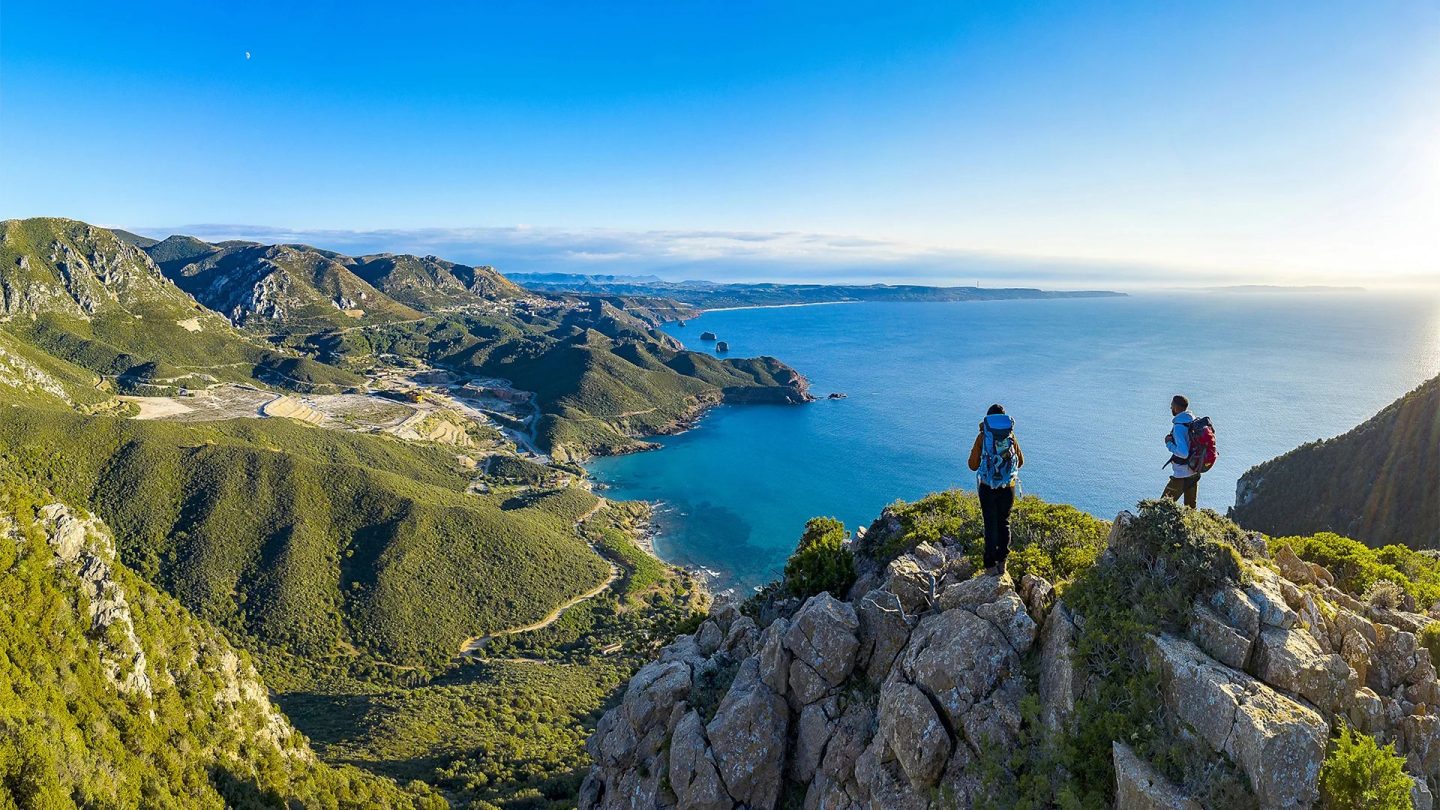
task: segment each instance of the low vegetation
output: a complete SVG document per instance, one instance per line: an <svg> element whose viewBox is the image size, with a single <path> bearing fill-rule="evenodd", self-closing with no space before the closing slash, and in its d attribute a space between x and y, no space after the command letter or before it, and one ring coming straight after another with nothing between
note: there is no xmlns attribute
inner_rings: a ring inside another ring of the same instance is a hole
<svg viewBox="0 0 1440 810"><path fill-rule="evenodd" d="M1008 569L1017 581L1028 572L1054 581L1066 580L1091 566L1105 547L1110 525L1068 505L1051 504L1033 496L1026 496L1016 502L1012 515L1012 541ZM960 541L978 566L983 556L983 519L976 494L961 489L932 494L912 503L895 503L857 545L868 556L879 561L887 561L924 542L938 543L946 537Z"/></svg>
<svg viewBox="0 0 1440 810"><path fill-rule="evenodd" d="M1358 541L1329 532L1311 536L1288 536L1271 539L1272 547L1289 546L1301 559L1320 564L1336 576L1338 586L1349 592L1359 594L1369 592L1381 582L1390 582L1424 609L1440 601L1440 560L1434 554L1395 544L1372 548Z"/></svg>
<svg viewBox="0 0 1440 810"><path fill-rule="evenodd" d="M1408 810L1412 807L1411 792L1413 781L1404 771L1405 758L1395 753L1394 743L1381 747L1372 736L1354 731L1342 723L1332 743L1320 772L1321 805L1324 810L1350 810L1357 807L1378 810Z"/></svg>
<svg viewBox="0 0 1440 810"><path fill-rule="evenodd" d="M790 595L805 598L824 591L843 599L856 578L853 553L846 545L847 533L843 523L831 517L816 517L808 522L795 551L787 562L784 571L784 582Z"/></svg>

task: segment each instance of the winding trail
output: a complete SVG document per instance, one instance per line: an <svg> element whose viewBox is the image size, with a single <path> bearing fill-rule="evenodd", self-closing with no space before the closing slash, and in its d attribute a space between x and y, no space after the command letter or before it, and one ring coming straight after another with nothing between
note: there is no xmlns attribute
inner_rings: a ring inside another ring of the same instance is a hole
<svg viewBox="0 0 1440 810"><path fill-rule="evenodd" d="M467 639L461 647L460 656L470 655L483 649L490 639L500 636L515 635L542 629L554 623L567 610L604 592L620 578L622 571L615 563L607 561L610 571L606 579L594 588L563 603L542 619L527 625L500 630L483 636ZM574 524L577 528L596 513L608 506L606 499L598 496L596 503L588 510L576 519ZM592 549L599 555L599 550L590 543Z"/></svg>

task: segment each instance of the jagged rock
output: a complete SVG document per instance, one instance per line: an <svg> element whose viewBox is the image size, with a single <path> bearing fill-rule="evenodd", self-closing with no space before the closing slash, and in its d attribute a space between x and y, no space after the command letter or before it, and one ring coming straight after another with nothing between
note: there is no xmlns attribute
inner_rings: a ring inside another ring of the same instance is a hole
<svg viewBox="0 0 1440 810"><path fill-rule="evenodd" d="M632 679L626 691L623 703L626 721L635 729L649 728L660 717L667 717L676 703L688 695L692 684L690 667L681 662L656 661L641 668Z"/></svg>
<svg viewBox="0 0 1440 810"><path fill-rule="evenodd" d="M760 633L754 620L746 616L741 616L731 624L724 641L721 645L720 650L729 654L735 659L744 659L754 653Z"/></svg>
<svg viewBox="0 0 1440 810"><path fill-rule="evenodd" d="M701 624L695 635L697 645L702 655L709 656L719 649L724 640L724 637L718 623L712 620L707 620Z"/></svg>
<svg viewBox="0 0 1440 810"><path fill-rule="evenodd" d="M1328 569L1318 564L1319 563L1308 563L1313 580L1318 584L1324 586L1333 586L1335 583L1335 578Z"/></svg>
<svg viewBox="0 0 1440 810"><path fill-rule="evenodd" d="M1294 610L1290 608L1285 596L1286 589L1294 589L1292 585L1266 568L1256 566L1251 568L1252 581L1245 587L1245 593L1258 610L1261 624L1288 630L1298 623L1298 617Z"/></svg>
<svg viewBox="0 0 1440 810"><path fill-rule="evenodd" d="M839 699L832 697L807 705L802 710L796 723L796 738L791 775L796 781L807 782L812 779L824 756L825 748L839 714Z"/></svg>
<svg viewBox="0 0 1440 810"><path fill-rule="evenodd" d="M1413 782L1411 792L1412 810L1433 810L1434 804L1434 800L1433 795L1425 781L1423 779L1412 777Z"/></svg>
<svg viewBox="0 0 1440 810"><path fill-rule="evenodd" d="M1244 669L1249 660L1254 639L1245 637L1223 620L1218 613L1198 599L1193 607L1189 629L1189 636L1204 652L1221 663L1235 669Z"/></svg>
<svg viewBox="0 0 1440 810"><path fill-rule="evenodd" d="M1040 654L1039 695L1041 702L1041 721L1050 732L1059 731L1068 721L1074 710L1075 702L1080 696L1083 685L1079 663L1075 658L1076 627L1068 609L1061 600L1055 603L1044 623L1040 639Z"/></svg>
<svg viewBox="0 0 1440 810"><path fill-rule="evenodd" d="M953 745L950 735L930 699L913 684L899 681L886 684L881 693L878 716L880 723L879 736L887 741L912 785L919 789L926 789L935 785L950 757Z"/></svg>
<svg viewBox="0 0 1440 810"><path fill-rule="evenodd" d="M1433 780L1440 780L1440 718L1433 714L1419 715L1410 714L1403 717L1398 724L1397 748L1406 758L1406 769L1410 774Z"/></svg>
<svg viewBox="0 0 1440 810"><path fill-rule="evenodd" d="M1309 564L1299 558L1289 546L1281 546L1274 556L1274 561L1278 566L1282 575L1291 581L1298 584L1315 584L1315 576Z"/></svg>
<svg viewBox="0 0 1440 810"><path fill-rule="evenodd" d="M1125 744L1115 740L1112 744L1112 757L1116 780L1116 791L1115 810L1201 810L1198 803L1187 796L1141 759Z"/></svg>
<svg viewBox="0 0 1440 810"><path fill-rule="evenodd" d="M1151 636L1151 665L1158 670L1162 683L1162 697L1171 716L1190 729L1211 748L1230 757L1248 778L1264 808L1306 808L1318 798L1318 778L1330 726L1313 710L1282 695L1257 680L1213 661L1191 642L1170 635Z"/></svg>
<svg viewBox="0 0 1440 810"><path fill-rule="evenodd" d="M1324 652L1308 632L1299 629L1285 630L1268 626L1261 633L1255 645L1253 674L1268 685L1304 698L1313 705L1329 712L1339 712L1344 709L1339 702L1353 693L1360 685L1359 679L1341 656Z"/></svg>
<svg viewBox="0 0 1440 810"><path fill-rule="evenodd" d="M922 566L917 558L912 555L904 555L890 562L885 569L886 574L883 589L891 594L898 602L898 607L908 615L914 615L931 607L939 587L939 579L934 572Z"/></svg>
<svg viewBox="0 0 1440 810"><path fill-rule="evenodd" d="M1056 599L1055 589L1049 581L1036 575L1028 573L1022 577L1019 590L1022 599L1032 619L1037 625L1041 625L1044 621Z"/></svg>
<svg viewBox="0 0 1440 810"><path fill-rule="evenodd" d="M1018 731L1019 717L1018 696L1011 692L1001 692L1000 687L1019 673L1020 657L1026 648L1017 649L995 624L963 608L956 608L925 617L916 629L891 676L909 681L935 700L946 714L948 727L965 731L967 742L978 750L980 746L1009 743ZM1017 597L1012 608L1030 621ZM979 733L989 735L991 739L980 739Z"/></svg>
<svg viewBox="0 0 1440 810"><path fill-rule="evenodd" d="M888 675L893 664L909 637L915 618L907 619L900 609L899 602L890 591L875 588L861 597L856 606L859 629L860 648L857 657L857 664L872 682L882 683Z"/></svg>
<svg viewBox="0 0 1440 810"><path fill-rule="evenodd" d="M973 608L992 602L1008 592L1013 592L1008 576L982 575L946 587L940 595L936 606L943 610L958 608Z"/></svg>
<svg viewBox="0 0 1440 810"><path fill-rule="evenodd" d="M760 678L770 689L778 694L784 694L788 687L791 658L789 651L785 647L783 638L789 626L788 621L782 618L772 623L762 634L758 656L758 667Z"/></svg>
<svg viewBox="0 0 1440 810"><path fill-rule="evenodd" d="M694 710L689 710L674 728L669 755L669 780L680 807L698 810L729 810L735 805L723 785L700 718Z"/></svg>
<svg viewBox="0 0 1440 810"><path fill-rule="evenodd" d="M1237 587L1229 586L1217 590L1209 597L1209 604L1224 620L1242 636L1253 640L1258 635L1261 625L1261 610L1246 592Z"/></svg>
<svg viewBox="0 0 1440 810"><path fill-rule="evenodd" d="M1388 695L1398 687L1423 680L1435 680L1435 670L1429 659L1429 651L1420 646L1415 634L1381 624L1376 626L1377 641L1371 656L1366 685L1382 695Z"/></svg>
<svg viewBox="0 0 1440 810"><path fill-rule="evenodd" d="M800 705L811 703L844 682L853 670L859 647L859 622L852 604L835 599L827 593L821 593L809 599L794 616L784 636L785 647L792 655L789 674L789 687Z"/></svg>
<svg viewBox="0 0 1440 810"><path fill-rule="evenodd" d="M760 679L758 658L750 658L743 662L735 680L706 730L720 775L728 794L738 802L752 808L774 808L780 794L789 728L789 711L785 700Z"/></svg>

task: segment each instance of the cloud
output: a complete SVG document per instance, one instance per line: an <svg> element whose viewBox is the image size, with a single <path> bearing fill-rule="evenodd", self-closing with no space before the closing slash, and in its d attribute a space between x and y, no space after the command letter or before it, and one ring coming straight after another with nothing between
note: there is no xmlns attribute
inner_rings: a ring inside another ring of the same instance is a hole
<svg viewBox="0 0 1440 810"><path fill-rule="evenodd" d="M1141 287L1269 282L1264 274L1191 269L1132 263L1021 256L941 248L876 238L791 231L659 230L568 229L527 226L357 230L296 229L232 224L198 224L168 228L131 228L156 237L180 232L210 241L241 239L269 243L304 243L353 255L385 252L431 254L459 262L494 265L503 272L556 272L654 275L673 280L809 282L969 284L1044 286L1052 288Z"/></svg>

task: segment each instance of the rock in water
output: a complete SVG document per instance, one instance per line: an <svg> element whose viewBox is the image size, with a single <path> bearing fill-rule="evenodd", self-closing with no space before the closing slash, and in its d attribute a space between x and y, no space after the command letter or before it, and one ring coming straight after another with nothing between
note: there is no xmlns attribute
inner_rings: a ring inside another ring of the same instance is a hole
<svg viewBox="0 0 1440 810"><path fill-rule="evenodd" d="M708 331L704 331L701 335L701 340L706 341L717 341L717 336L714 332Z"/></svg>

